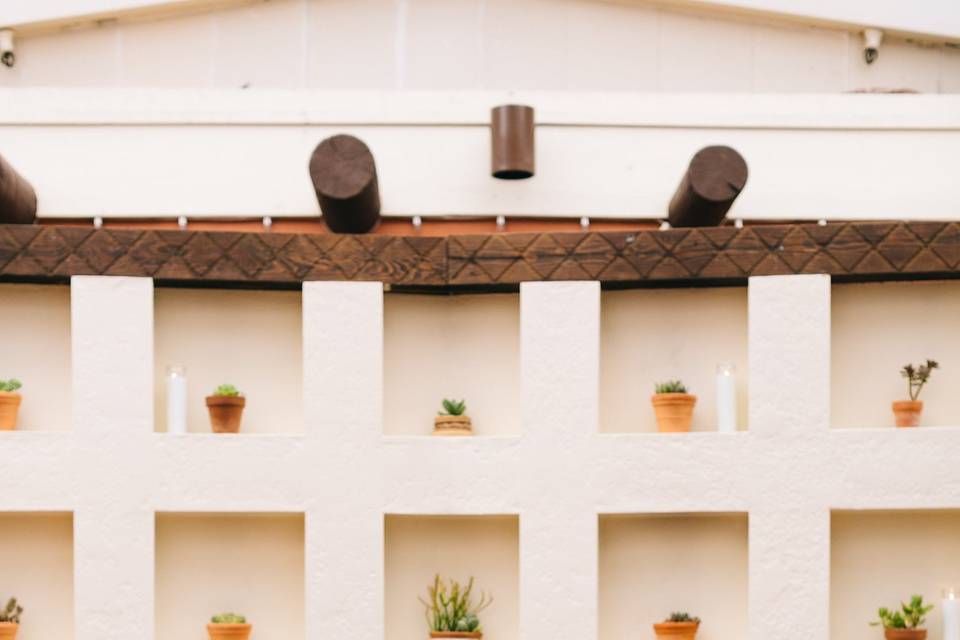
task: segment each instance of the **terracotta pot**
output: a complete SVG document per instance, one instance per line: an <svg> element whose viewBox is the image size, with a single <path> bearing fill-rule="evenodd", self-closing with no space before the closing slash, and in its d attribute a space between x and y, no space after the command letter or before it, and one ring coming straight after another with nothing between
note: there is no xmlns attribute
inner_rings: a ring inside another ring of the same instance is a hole
<svg viewBox="0 0 960 640"><path fill-rule="evenodd" d="M661 622L653 625L656 636L658 640L694 640L699 626L699 622ZM684 395L682 394L672 394L675 395Z"/></svg>
<svg viewBox="0 0 960 640"><path fill-rule="evenodd" d="M15 640L20 625L16 623L0 622L0 640Z"/></svg>
<svg viewBox="0 0 960 640"><path fill-rule="evenodd" d="M696 395L681 393L664 393L653 395L651 399L656 415L659 432L689 432L692 420L693 410L697 400Z"/></svg>
<svg viewBox="0 0 960 640"><path fill-rule="evenodd" d="M466 638L479 640L483 636L482 632L456 632L451 631L447 632L430 632L430 638Z"/></svg>
<svg viewBox="0 0 960 640"><path fill-rule="evenodd" d="M251 634L252 624L245 624L209 623L207 627L210 640L247 640Z"/></svg>
<svg viewBox="0 0 960 640"><path fill-rule="evenodd" d="M885 628L884 632L886 640L926 640L927 636L927 630L923 629L901 629Z"/></svg>
<svg viewBox="0 0 960 640"><path fill-rule="evenodd" d="M241 419L245 401L244 396L207 396L206 402L210 416L212 431L216 433L239 433Z"/></svg>
<svg viewBox="0 0 960 640"><path fill-rule="evenodd" d="M895 422L897 427L916 427L919 423L923 407L923 401L907 400L909 401L896 401L892 403L892 407L895 417Z"/></svg>
<svg viewBox="0 0 960 640"><path fill-rule="evenodd" d="M439 415L435 417L435 424L434 435L456 436L473 435L472 428L471 419L465 415L456 416L444 415Z"/></svg>
<svg viewBox="0 0 960 640"><path fill-rule="evenodd" d="M18 412L22 398L20 394L16 392L0 392L0 430L14 430L16 427Z"/></svg>

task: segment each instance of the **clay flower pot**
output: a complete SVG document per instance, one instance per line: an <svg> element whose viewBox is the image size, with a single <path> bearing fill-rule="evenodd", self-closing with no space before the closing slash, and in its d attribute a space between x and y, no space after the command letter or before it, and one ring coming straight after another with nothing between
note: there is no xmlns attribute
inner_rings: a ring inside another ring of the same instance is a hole
<svg viewBox="0 0 960 640"><path fill-rule="evenodd" d="M206 403L210 415L212 431L216 433L238 433L245 401L243 396L215 396L206 396Z"/></svg>
<svg viewBox="0 0 960 640"><path fill-rule="evenodd" d="M439 415L435 417L435 424L434 435L454 436L473 435L471 419L465 415ZM442 636L445 637L474 637L472 636Z"/></svg>
<svg viewBox="0 0 960 640"><path fill-rule="evenodd" d="M923 629L903 629L885 628L884 632L886 640L926 640L927 636L927 630Z"/></svg>
<svg viewBox="0 0 960 640"><path fill-rule="evenodd" d="M239 624L237 623L208 623L207 628L210 640L247 640L251 634L252 625L248 623Z"/></svg>
<svg viewBox="0 0 960 640"><path fill-rule="evenodd" d="M923 401L907 400L909 401L896 401L892 403L892 407L895 417L896 426L901 428L908 427L916 427L919 423L923 407Z"/></svg>
<svg viewBox="0 0 960 640"><path fill-rule="evenodd" d="M662 393L653 395L651 401L655 411L659 432L689 432L691 426L693 410L697 400L695 395L683 393Z"/></svg>
<svg viewBox="0 0 960 640"><path fill-rule="evenodd" d="M439 638L462 638L478 640L482 638L483 633L478 631L474 632L455 632L453 631L437 632L430 631L430 638L434 639ZM458 418L463 416L454 416Z"/></svg>
<svg viewBox="0 0 960 640"><path fill-rule="evenodd" d="M18 623L0 622L0 640L15 640L19 627ZM5 394L8 395L17 395L15 394Z"/></svg>
<svg viewBox="0 0 960 640"><path fill-rule="evenodd" d="M700 623L698 622L661 622L653 625L657 640L694 640ZM686 395L684 394L660 394L663 395Z"/></svg>
<svg viewBox="0 0 960 640"><path fill-rule="evenodd" d="M16 392L0 392L0 430L14 430L16 426L19 407L22 399L20 394ZM9 636L0 635L0 638L5 638ZM3 623L7 625L13 623ZM11 634L10 638L14 637Z"/></svg>

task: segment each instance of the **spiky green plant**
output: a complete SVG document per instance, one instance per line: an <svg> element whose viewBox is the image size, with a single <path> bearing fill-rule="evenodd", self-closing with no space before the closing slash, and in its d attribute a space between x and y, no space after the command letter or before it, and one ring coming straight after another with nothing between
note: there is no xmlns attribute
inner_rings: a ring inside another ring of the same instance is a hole
<svg viewBox="0 0 960 640"><path fill-rule="evenodd" d="M925 363L917 366L910 364L905 365L901 370L901 375L908 380L908 391L910 399L916 401L923 387L929 379L933 370L939 368L939 363L928 358Z"/></svg>
<svg viewBox="0 0 960 640"><path fill-rule="evenodd" d="M18 603L16 597L11 597L8 601L5 608L0 613L0 622L20 624L20 616L24 610Z"/></svg>
<svg viewBox="0 0 960 640"><path fill-rule="evenodd" d="M245 624L246 620L245 616L232 613L223 613L212 616L211 622L215 624Z"/></svg>
<svg viewBox="0 0 960 640"><path fill-rule="evenodd" d="M8 380L0 380L0 392L12 392L16 391L22 387L22 383L18 379L12 378Z"/></svg>
<svg viewBox="0 0 960 640"><path fill-rule="evenodd" d="M933 605L924 605L922 595L913 595L909 603L901 603L901 610L890 610L882 606L878 611L879 620L870 623L871 626L881 626L892 629L916 629L925 622L925 616L933 609Z"/></svg>
<svg viewBox="0 0 960 640"><path fill-rule="evenodd" d="M241 395L240 391L232 384L221 384L214 390L213 395L216 396L220 396L235 397Z"/></svg>
<svg viewBox="0 0 960 640"><path fill-rule="evenodd" d="M683 383L679 380L671 380L655 384L655 394L676 393L687 393L687 389Z"/></svg>
<svg viewBox="0 0 960 640"><path fill-rule="evenodd" d="M687 612L672 612L666 622L690 622L699 623L700 619L694 616L690 616Z"/></svg>
<svg viewBox="0 0 960 640"><path fill-rule="evenodd" d="M438 412L438 415L460 416L464 414L466 409L465 399L460 401L448 399L442 400L443 411Z"/></svg>
<svg viewBox="0 0 960 640"><path fill-rule="evenodd" d="M425 613L429 629L434 632L476 632L481 630L478 614L492 603L493 598L482 592L478 602L474 602L472 595L474 580L472 576L464 587L453 579L449 584L436 575L433 583L428 586L428 599L418 598L425 607Z"/></svg>

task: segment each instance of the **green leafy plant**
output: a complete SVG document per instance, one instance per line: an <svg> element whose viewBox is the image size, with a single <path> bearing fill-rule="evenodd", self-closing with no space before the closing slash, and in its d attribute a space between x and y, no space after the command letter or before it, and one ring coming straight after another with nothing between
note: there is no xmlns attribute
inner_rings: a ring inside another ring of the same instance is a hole
<svg viewBox="0 0 960 640"><path fill-rule="evenodd" d="M927 359L925 363L917 366L910 364L905 365L901 370L901 375L908 380L908 390L910 399L916 401L923 387L929 379L933 370L939 368L939 364L935 360Z"/></svg>
<svg viewBox="0 0 960 640"><path fill-rule="evenodd" d="M221 384L214 390L213 395L216 396L220 396L235 397L241 395L240 391L232 384Z"/></svg>
<svg viewBox="0 0 960 640"><path fill-rule="evenodd" d="M444 411L438 412L438 415L458 416L463 415L466 409L465 399L459 401L448 399L443 399L442 404Z"/></svg>
<svg viewBox="0 0 960 640"><path fill-rule="evenodd" d="M481 630L478 614L492 603L493 599L482 592L478 602L474 602L472 595L474 580L472 576L465 586L452 579L449 584L436 575L433 583L428 586L428 599L418 598L425 607L427 623L432 632L476 632Z"/></svg>
<svg viewBox="0 0 960 640"><path fill-rule="evenodd" d="M925 622L925 616L933 609L933 605L924 605L922 595L913 595L909 603L901 603L901 610L892 610L882 607L878 610L879 620L869 623L873 626L881 626L885 628L900 629L916 629Z"/></svg>
<svg viewBox="0 0 960 640"><path fill-rule="evenodd" d="M676 393L687 393L687 389L681 381L677 380L671 380L655 384L655 394Z"/></svg>
<svg viewBox="0 0 960 640"><path fill-rule="evenodd" d="M699 623L700 619L694 616L690 616L687 612L672 612L666 622L688 622Z"/></svg>
<svg viewBox="0 0 960 640"><path fill-rule="evenodd" d="M245 624L246 620L245 616L232 613L223 613L212 616L211 622L215 624Z"/></svg>
<svg viewBox="0 0 960 640"><path fill-rule="evenodd" d="M24 610L18 603L16 597L11 597L8 601L5 608L0 611L0 622L20 624L20 616Z"/></svg>
<svg viewBox="0 0 960 640"><path fill-rule="evenodd" d="M8 380L0 380L0 392L12 392L16 391L22 387L22 383L18 379L12 378Z"/></svg>

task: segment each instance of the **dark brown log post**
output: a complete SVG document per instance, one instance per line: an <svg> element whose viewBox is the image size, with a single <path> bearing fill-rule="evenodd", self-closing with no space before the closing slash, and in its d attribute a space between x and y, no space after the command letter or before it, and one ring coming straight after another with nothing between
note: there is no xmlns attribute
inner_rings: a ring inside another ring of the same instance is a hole
<svg viewBox="0 0 960 640"><path fill-rule="evenodd" d="M530 178L535 174L535 134L534 109L528 106L516 105L504 105L493 108L491 114L492 150L492 174L495 178L512 180Z"/></svg>
<svg viewBox="0 0 960 640"><path fill-rule="evenodd" d="M324 139L314 150L309 163L309 171L320 206L325 224L335 233L366 233L376 227L380 219L380 201L374 157L365 143L353 136L342 134Z"/></svg>
<svg viewBox="0 0 960 640"><path fill-rule="evenodd" d="M708 146L697 152L693 157L669 205L669 224L674 227L694 227L719 225L746 183L748 175L747 163L736 150L727 146Z"/></svg>
<svg viewBox="0 0 960 640"><path fill-rule="evenodd" d="M15 224L31 224L36 220L37 204L36 194L32 186L0 155L0 223Z"/></svg>

